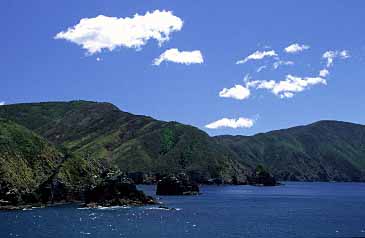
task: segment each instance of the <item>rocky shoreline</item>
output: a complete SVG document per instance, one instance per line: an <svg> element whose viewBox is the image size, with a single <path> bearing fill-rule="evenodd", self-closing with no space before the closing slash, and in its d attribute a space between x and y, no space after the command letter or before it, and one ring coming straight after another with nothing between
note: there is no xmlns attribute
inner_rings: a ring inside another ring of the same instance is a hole
<svg viewBox="0 0 365 238"><path fill-rule="evenodd" d="M135 184L128 179L122 176L118 176L106 179L93 188L86 187L82 190L72 190L57 180L55 180L42 184L37 190L30 193L24 193L14 190L2 191L0 198L0 210L12 210L31 209L35 207L40 208L60 205L73 204L78 204L82 207L92 207L127 206L138 206L160 204L152 197L147 195L142 191L138 190Z"/></svg>
<svg viewBox="0 0 365 238"><path fill-rule="evenodd" d="M241 181L234 178L228 181L221 179L211 179L207 180L203 183L199 183L193 180L188 174L182 173L163 176L140 173L114 175L107 177L95 186L91 187L87 186L83 186L76 189L70 188L57 179L51 179L41 184L36 191L26 193L22 193L14 189L7 189L3 185L0 196L0 210L16 210L38 208L70 204L78 204L82 207L96 208L101 207L126 206L135 206L152 205L161 204L154 198L147 195L142 191L137 189L138 184L156 185L156 196L191 195L200 195L199 185L242 185L265 186L275 186L279 184L272 175L265 171L262 167L257 167L254 174Z"/></svg>

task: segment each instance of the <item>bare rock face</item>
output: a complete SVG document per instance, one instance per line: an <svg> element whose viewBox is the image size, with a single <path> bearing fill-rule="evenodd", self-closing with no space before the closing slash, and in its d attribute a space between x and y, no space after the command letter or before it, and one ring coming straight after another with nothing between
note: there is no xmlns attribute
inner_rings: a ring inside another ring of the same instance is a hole
<svg viewBox="0 0 365 238"><path fill-rule="evenodd" d="M171 175L165 177L158 181L157 185L156 194L157 195L198 195L199 193L199 186L195 183L191 181L187 175L183 174L180 174L176 176Z"/></svg>

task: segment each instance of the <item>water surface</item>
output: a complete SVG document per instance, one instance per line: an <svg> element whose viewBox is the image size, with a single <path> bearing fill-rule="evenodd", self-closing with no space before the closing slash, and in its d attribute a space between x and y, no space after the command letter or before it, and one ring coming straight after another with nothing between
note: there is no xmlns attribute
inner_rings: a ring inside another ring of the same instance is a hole
<svg viewBox="0 0 365 238"><path fill-rule="evenodd" d="M128 208L88 209L79 209L75 206L66 206L20 211L12 211L0 212L0 237L55 237L62 238L85 237L127 237L134 238L147 237L151 238L196 237L200 238L249 237L260 237L264 238L273 237L365 237L365 184L361 183L285 183L285 186L269 187L235 186L202 186L202 196L187 196L159 197L165 205L176 210L165 210L159 209L155 206ZM154 186L139 186L150 195L154 193Z"/></svg>

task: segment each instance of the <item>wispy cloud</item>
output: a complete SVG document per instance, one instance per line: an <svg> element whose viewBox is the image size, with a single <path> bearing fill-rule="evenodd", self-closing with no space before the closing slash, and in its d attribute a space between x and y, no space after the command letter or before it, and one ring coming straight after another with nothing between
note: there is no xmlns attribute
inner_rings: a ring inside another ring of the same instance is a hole
<svg viewBox="0 0 365 238"><path fill-rule="evenodd" d="M277 54L274 50L271 50L267 51L257 51L253 53L245 58L236 62L236 64L243 64L251 60L260 60L266 57L273 57L277 56Z"/></svg>
<svg viewBox="0 0 365 238"><path fill-rule="evenodd" d="M276 69L280 67L280 66L287 65L294 65L294 62L292 61L287 61L279 60L273 63L273 68Z"/></svg>
<svg viewBox="0 0 365 238"><path fill-rule="evenodd" d="M58 39L64 39L80 45L90 54L101 52L103 49L107 49L111 51L118 47L134 48L139 49L146 44L148 40L155 39L160 45L166 41L168 41L172 32L179 31L182 29L183 21L178 17L174 15L171 11L160 10L156 10L152 12L148 12L144 15L140 15L136 14L132 17L120 18L101 15L94 18L84 18L76 25L67 29L68 30L60 32L53 38Z"/></svg>
<svg viewBox="0 0 365 238"><path fill-rule="evenodd" d="M297 53L305 50L310 49L310 46L302 44L303 45L297 44L299 43L295 43L293 44L292 44L285 48L284 51L287 53Z"/></svg>
<svg viewBox="0 0 365 238"><path fill-rule="evenodd" d="M245 77L244 83L242 85L238 84L231 88L224 88L219 94L220 97L224 97L242 100L249 98L254 90L264 89L269 91L280 98L292 98L298 93L310 89L315 86L320 85L327 85L327 78L330 73L330 67L332 67L335 59L346 59L350 57L350 54L348 50L330 50L323 53L322 58L326 60L326 66L319 71L318 75L307 77L294 76L297 74L288 74L281 80L252 80L251 76L248 73ZM283 65L293 65L294 61L281 60L278 54L273 50L267 51L257 51L236 63L245 63L250 60L258 60L267 57L273 57L272 69L276 69ZM288 53L296 53L311 48L307 45L295 43L285 48L284 51ZM256 74L269 66L263 65L256 69Z"/></svg>
<svg viewBox="0 0 365 238"><path fill-rule="evenodd" d="M189 51L179 51L178 49L175 48L167 50L154 60L153 65L159 66L163 61L168 61L176 63L185 64L187 65L192 64L201 64L204 62L203 57L200 51L199 50Z"/></svg>
<svg viewBox="0 0 365 238"><path fill-rule="evenodd" d="M265 69L266 68L268 67L264 65L262 66L261 66L255 71L258 73L259 73Z"/></svg>
<svg viewBox="0 0 365 238"><path fill-rule="evenodd" d="M326 67L328 68L332 66L333 66L334 59L338 58L342 59L346 59L350 57L350 55L348 51L347 50L337 51L339 50L334 51L330 50L331 51L326 51L322 56L322 58L326 59L327 62Z"/></svg>
<svg viewBox="0 0 365 238"><path fill-rule="evenodd" d="M270 90L274 94L282 98L289 98L293 97L296 93L301 92L308 89L312 86L319 84L327 85L327 83L325 79L321 77L303 77L305 78L295 76L288 74L285 79L278 82L271 80L261 80L251 81L246 84L246 88L265 89Z"/></svg>
<svg viewBox="0 0 365 238"><path fill-rule="evenodd" d="M250 90L247 88L241 85L235 85L234 87L230 88L225 88L220 91L219 94L220 97L229 98L233 98L238 100L242 100L247 99L250 95Z"/></svg>
<svg viewBox="0 0 365 238"><path fill-rule="evenodd" d="M227 128L251 128L254 124L255 121L253 119L241 117L237 119L223 118L219 120L213 122L205 126L205 127L210 129Z"/></svg>
<svg viewBox="0 0 365 238"><path fill-rule="evenodd" d="M243 80L245 83L251 80L252 76L248 73L246 74L245 75Z"/></svg>

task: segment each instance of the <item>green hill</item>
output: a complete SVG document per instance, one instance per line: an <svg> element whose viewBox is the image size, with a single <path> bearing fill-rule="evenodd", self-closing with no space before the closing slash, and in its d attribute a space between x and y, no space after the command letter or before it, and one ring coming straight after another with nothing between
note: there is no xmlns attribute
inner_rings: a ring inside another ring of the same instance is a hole
<svg viewBox="0 0 365 238"><path fill-rule="evenodd" d="M197 182L206 182L210 179L218 178L228 182L234 181L245 182L257 166L262 166L281 180L320 181L365 181L365 126L351 123L332 121L321 121L313 124L249 136L224 136L210 137L204 132L194 127L174 122L159 121L149 117L130 114L122 111L110 103L100 103L85 101L73 101L69 102L53 102L6 105L0 107L0 117L17 123L27 128L27 132L33 135L38 134L61 151L70 158L64 161L57 174L58 178L74 187L86 183L93 183L93 178L97 178L104 171L113 171L130 173L141 172L148 175L187 173ZM18 148L14 147L13 153L17 153Z"/></svg>
<svg viewBox="0 0 365 238"><path fill-rule="evenodd" d="M243 161L239 161L235 154L225 147L220 145L204 132L194 127L174 122L167 122L159 121L149 117L133 115L122 111L110 103L99 103L83 101L35 103L8 105L0 107L0 117L6 118L22 125L39 134L57 146L62 146L68 149L73 153L87 160L95 161L105 167L116 168L123 172L140 172L158 174L163 174L185 172L191 174L197 181L205 181L212 178L222 178L228 181L234 177L245 181L245 175L251 173L251 168L247 167Z"/></svg>
<svg viewBox="0 0 365 238"><path fill-rule="evenodd" d="M11 197L11 200L19 200L20 193L31 193L42 183L48 179L62 162L61 154L51 145L48 142L24 127L10 121L4 119L0 119L0 193L0 197L5 197L6 193Z"/></svg>
<svg viewBox="0 0 365 238"><path fill-rule="evenodd" d="M281 130L258 134L254 136L247 137L243 136L219 136L215 137L217 142L230 148L239 158L252 166L259 165L263 165L279 179L284 180L319 181L365 181L365 126L356 124L336 121L321 121L306 126L302 126Z"/></svg>

